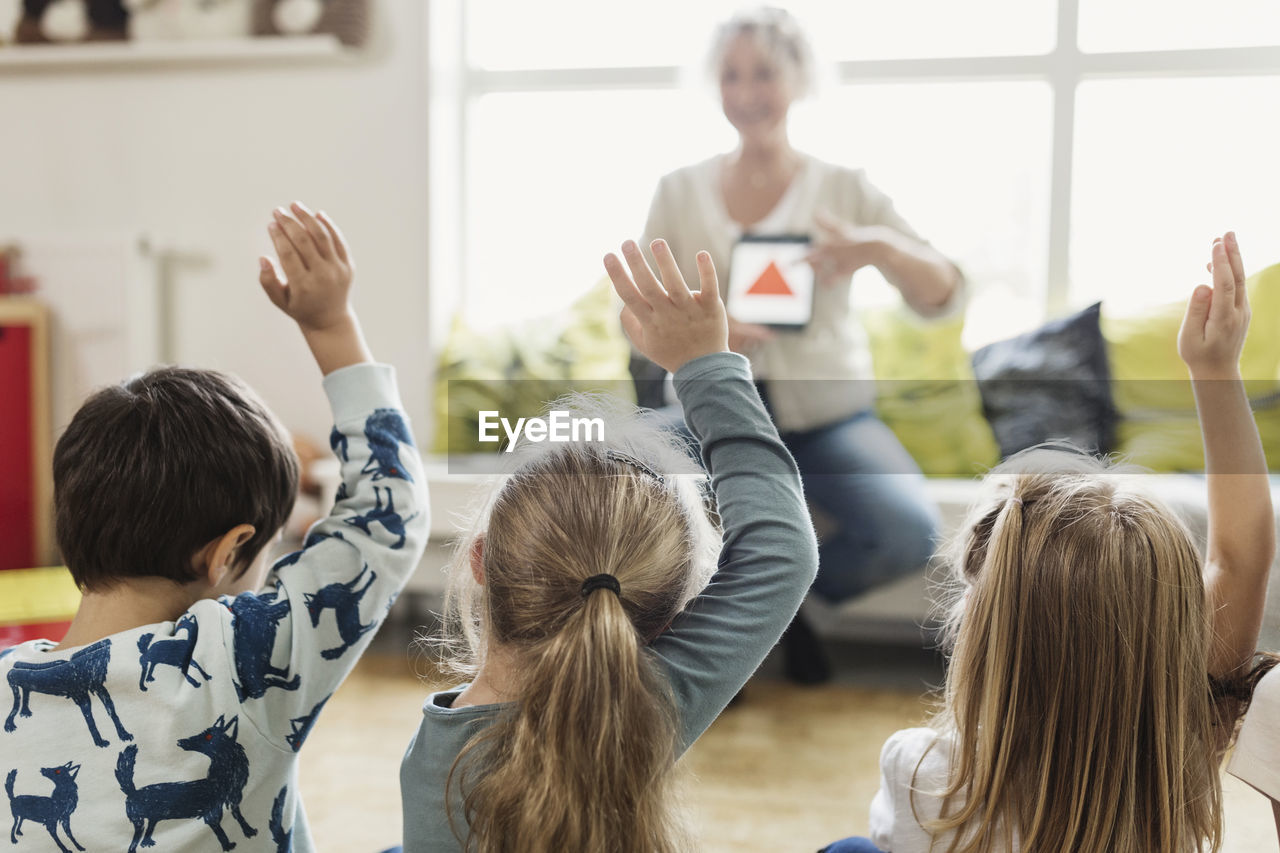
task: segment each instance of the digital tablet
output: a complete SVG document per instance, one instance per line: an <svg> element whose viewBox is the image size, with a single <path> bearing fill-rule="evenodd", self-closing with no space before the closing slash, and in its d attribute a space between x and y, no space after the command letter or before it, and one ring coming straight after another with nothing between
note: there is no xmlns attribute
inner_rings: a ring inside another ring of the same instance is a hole
<svg viewBox="0 0 1280 853"><path fill-rule="evenodd" d="M763 325L775 328L796 330L804 328L812 319L815 284L814 270L804 259L810 250L810 238L806 235L745 235L734 245L730 260L727 311L738 321Z"/></svg>

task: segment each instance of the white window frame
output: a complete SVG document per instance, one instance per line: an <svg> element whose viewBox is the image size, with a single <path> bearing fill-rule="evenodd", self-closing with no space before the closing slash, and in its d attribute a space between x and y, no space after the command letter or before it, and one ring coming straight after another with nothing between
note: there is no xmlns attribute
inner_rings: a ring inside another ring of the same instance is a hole
<svg viewBox="0 0 1280 853"><path fill-rule="evenodd" d="M1280 46L1095 53L1082 52L1078 46L1079 0L1058 0L1055 45L1045 54L851 61L836 63L836 82L840 85L915 83L1040 81L1049 84L1052 100L1051 165L1044 303L1046 317L1058 316L1068 309L1071 277L1070 252L1076 95L1081 82L1102 79L1194 78L1280 75ZM431 0L428 18L432 104L430 114L430 222L450 224L430 227L432 330L443 330L467 287L466 244L467 109L480 96L496 93L680 88L683 70L675 66L491 70L466 67L465 54L468 18L464 0Z"/></svg>

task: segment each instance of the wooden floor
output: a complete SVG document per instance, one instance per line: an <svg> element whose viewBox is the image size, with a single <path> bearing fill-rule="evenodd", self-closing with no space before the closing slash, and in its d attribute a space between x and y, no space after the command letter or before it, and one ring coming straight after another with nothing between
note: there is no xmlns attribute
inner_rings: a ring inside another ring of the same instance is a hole
<svg viewBox="0 0 1280 853"><path fill-rule="evenodd" d="M835 684L814 688L797 688L776 677L769 662L747 688L742 701L726 711L687 756L689 801L703 850L739 853L790 851L812 852L838 837L867 831L867 807L878 786L878 757L881 744L894 730L919 723L926 717L925 685L938 677L937 665L916 651L863 649L846 653ZM376 650L367 656L328 704L301 756L301 788L320 853L372 853L398 842L401 820L397 772L404 748L418 723L422 700L433 686L419 677L427 667L394 650L401 638L385 630ZM1228 853L1274 853L1278 848L1269 807L1257 793L1225 774Z"/></svg>

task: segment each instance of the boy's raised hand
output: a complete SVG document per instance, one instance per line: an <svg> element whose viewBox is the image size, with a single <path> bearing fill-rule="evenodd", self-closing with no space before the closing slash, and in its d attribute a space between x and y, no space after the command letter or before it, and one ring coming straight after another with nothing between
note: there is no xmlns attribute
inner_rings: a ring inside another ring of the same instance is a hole
<svg viewBox="0 0 1280 853"><path fill-rule="evenodd" d="M719 293L717 277L710 255L704 251L698 253L696 260L699 273L700 292L689 291L666 241L654 240L650 247L661 274L661 280L653 273L636 243L628 240L621 248L627 267L612 252L605 257L604 264L616 291L626 305L620 315L624 330L641 353L672 373L689 361L711 353L728 351L728 326L726 312Z"/></svg>
<svg viewBox="0 0 1280 853"><path fill-rule="evenodd" d="M1193 291L1178 337L1178 351L1194 379L1230 379L1239 377L1239 363L1250 320L1243 265L1235 232L1228 232L1214 241L1209 268L1213 277L1213 286L1200 285Z"/></svg>
<svg viewBox="0 0 1280 853"><path fill-rule="evenodd" d="M282 282L269 258L260 257L260 284L272 303L297 323L324 374L348 365L371 360L349 299L355 269L346 242L337 226L322 212L314 215L298 201L290 206L291 215L280 208L275 209L268 231L286 279Z"/></svg>
<svg viewBox="0 0 1280 853"><path fill-rule="evenodd" d="M337 228L325 214L314 215L299 202L291 204L292 217L279 207L275 210L268 230L286 279L283 283L267 257L260 258L260 283L272 303L297 322L304 332L326 328L342 320L349 311L348 297L354 272L346 244Z"/></svg>

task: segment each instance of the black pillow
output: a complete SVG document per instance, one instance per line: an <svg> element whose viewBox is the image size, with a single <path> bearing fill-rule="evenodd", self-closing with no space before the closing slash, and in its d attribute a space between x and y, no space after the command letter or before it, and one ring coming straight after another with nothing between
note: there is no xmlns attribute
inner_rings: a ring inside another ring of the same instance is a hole
<svg viewBox="0 0 1280 853"><path fill-rule="evenodd" d="M1113 448L1117 413L1112 398L1106 346L1100 327L1100 302L1077 313L1048 323L1028 333L986 346L973 353L972 362L986 415L1004 457L1044 442L1062 440L1091 453L1107 453Z"/></svg>

